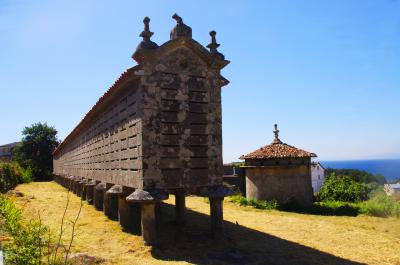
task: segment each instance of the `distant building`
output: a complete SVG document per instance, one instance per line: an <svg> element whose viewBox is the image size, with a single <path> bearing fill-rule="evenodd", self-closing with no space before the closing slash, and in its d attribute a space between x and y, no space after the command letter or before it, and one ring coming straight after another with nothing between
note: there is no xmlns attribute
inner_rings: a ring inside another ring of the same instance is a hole
<svg viewBox="0 0 400 265"><path fill-rule="evenodd" d="M312 162L311 165L311 175L313 192L319 192L322 186L323 182L325 178L325 168L318 162Z"/></svg>
<svg viewBox="0 0 400 265"><path fill-rule="evenodd" d="M385 191L387 195L391 196L395 196L400 197L400 183L395 183L397 184L385 184L384 187L384 191Z"/></svg>
<svg viewBox="0 0 400 265"><path fill-rule="evenodd" d="M18 142L15 142L11 143L0 146L0 161L6 162L10 162L12 158L12 149L20 143Z"/></svg>
<svg viewBox="0 0 400 265"><path fill-rule="evenodd" d="M316 155L281 142L278 136L279 131L275 123L275 138L272 144L263 147L255 151L240 158L245 160L246 190L246 197L250 199L263 200L270 200L275 199L280 204L297 203L303 206L308 206L312 204L313 193L311 179L311 157L316 157Z"/></svg>
<svg viewBox="0 0 400 265"><path fill-rule="evenodd" d="M236 163L228 163L230 164L225 164L223 165L223 169L224 173L223 178L224 183L226 183L232 186L233 187L243 195L245 196L245 172L244 168L239 167Z"/></svg>

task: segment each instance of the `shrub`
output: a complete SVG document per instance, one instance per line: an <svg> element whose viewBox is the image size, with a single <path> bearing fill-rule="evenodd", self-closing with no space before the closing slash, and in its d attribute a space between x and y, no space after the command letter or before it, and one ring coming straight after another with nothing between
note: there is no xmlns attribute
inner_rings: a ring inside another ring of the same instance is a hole
<svg viewBox="0 0 400 265"><path fill-rule="evenodd" d="M61 223L61 229L55 241L47 226L43 225L40 217L34 220L24 220L22 212L15 204L13 200L0 193L0 218L1 228L11 239L1 246L5 252L5 264L28 265L41 265L39 264L54 265L69 264L68 259L75 234L75 227L81 212L82 206L82 199L80 208L75 220L71 222L72 226L72 232L68 247L63 246L61 242L65 229L64 219L69 203L69 198L67 194L67 203Z"/></svg>
<svg viewBox="0 0 400 265"><path fill-rule="evenodd" d="M267 201L265 200L260 200L248 199L245 197L241 195L233 195L235 196L231 196L230 199L231 201L237 203L242 206L250 206L259 209L277 209L279 206L276 200Z"/></svg>
<svg viewBox="0 0 400 265"><path fill-rule="evenodd" d="M33 179L33 172L31 168L29 167L25 169L22 168L22 175L21 177L22 183L28 183L32 181Z"/></svg>
<svg viewBox="0 0 400 265"><path fill-rule="evenodd" d="M370 200L363 202L360 205L360 211L361 213L373 216L379 217L383 217L396 216L398 219L400 216L400 202L398 201L394 198L383 193L378 193L373 196Z"/></svg>
<svg viewBox="0 0 400 265"><path fill-rule="evenodd" d="M2 195L0 195L0 215L4 221L4 230L11 236L12 240L8 242L3 246L6 253L6 264L21 264L34 265L39 264L41 250L40 245L46 229L39 223L35 222L30 222L26 224L22 224L22 213L15 205L12 200L8 199Z"/></svg>
<svg viewBox="0 0 400 265"><path fill-rule="evenodd" d="M354 181L362 183L370 183L374 182L382 185L386 183L387 182L385 178L382 174L375 174L375 175L363 170L351 169L339 169L327 168L325 172L327 176L334 174L336 175L343 176L347 176L351 177Z"/></svg>
<svg viewBox="0 0 400 265"><path fill-rule="evenodd" d="M2 193L6 192L11 189L15 188L18 184L22 183L23 179L22 174L23 176L23 171L21 167L18 164L14 163L4 163L0 162L0 192Z"/></svg>
<svg viewBox="0 0 400 265"><path fill-rule="evenodd" d="M370 190L366 184L357 182L348 176L336 176L334 173L326 178L321 189L317 194L317 201L332 201L355 202L362 201L368 199L368 195Z"/></svg>

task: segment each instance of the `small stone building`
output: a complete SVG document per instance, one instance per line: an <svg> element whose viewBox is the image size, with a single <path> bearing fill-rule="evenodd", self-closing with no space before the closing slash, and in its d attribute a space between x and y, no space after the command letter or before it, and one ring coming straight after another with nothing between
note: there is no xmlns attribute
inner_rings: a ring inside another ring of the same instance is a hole
<svg viewBox="0 0 400 265"><path fill-rule="evenodd" d="M246 197L250 199L263 200L271 200L275 199L280 205L296 203L302 206L307 206L313 203L313 194L311 180L311 157L316 157L315 154L294 147L282 142L279 138L279 131L276 124L274 129L275 138L272 143L244 156L239 158L245 160L246 178Z"/></svg>
<svg viewBox="0 0 400 265"><path fill-rule="evenodd" d="M216 41L216 31L210 31L211 41L206 48L192 38L192 29L183 22L182 18L175 14L176 25L172 30L168 41L159 46L150 39L153 34L149 27L150 18L144 18L144 30L140 35L143 39L132 56L138 64L125 71L108 91L104 94L54 152L54 173L63 185L69 181L73 184L72 189L79 195L85 197L112 219L119 220L124 229L141 222L141 232L147 245L153 244L156 240L155 222L156 209L160 201L168 198L169 193L175 194L177 221L183 222L186 194L194 194L210 198L211 229L214 235L222 234L222 200L230 191L222 186L223 181L221 107L221 88L229 83L221 74L221 70L229 63L217 49L219 45Z"/></svg>

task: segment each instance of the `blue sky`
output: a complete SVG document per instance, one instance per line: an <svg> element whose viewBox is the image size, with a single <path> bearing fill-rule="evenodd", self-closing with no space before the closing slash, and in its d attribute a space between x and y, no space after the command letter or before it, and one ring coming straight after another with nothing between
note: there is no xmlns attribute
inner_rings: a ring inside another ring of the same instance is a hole
<svg viewBox="0 0 400 265"><path fill-rule="evenodd" d="M39 121L56 126L61 140L75 127L82 117L123 71L136 63L130 57L140 40L143 16L151 17L151 30L155 32L152 40L160 44L168 40L170 31L174 25L171 15L176 11L193 30L193 38L205 45L209 43L209 30L217 30L217 41L221 43L220 50L231 63L223 71L223 75L232 82L222 90L224 162L237 161L238 157L271 142L273 138L273 124L278 122L282 141L316 153L321 160L388 158L400 157L400 2L395 0L281 1L89 1L37 1L0 0L0 144L20 140L23 127Z"/></svg>

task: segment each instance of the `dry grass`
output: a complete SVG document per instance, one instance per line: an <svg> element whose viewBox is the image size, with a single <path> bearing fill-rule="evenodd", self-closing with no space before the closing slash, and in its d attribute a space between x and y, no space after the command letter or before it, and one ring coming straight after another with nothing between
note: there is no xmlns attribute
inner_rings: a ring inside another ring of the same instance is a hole
<svg viewBox="0 0 400 265"><path fill-rule="evenodd" d="M108 259L107 264L263 264L341 264L352 265L359 264L400 265L400 220L360 216L356 217L308 215L276 211L267 211L241 207L227 201L224 204L224 213L226 233L226 241L216 243L208 238L208 221L209 205L200 197L191 197L187 198L188 220L186 227L177 227L173 222L173 196L162 207L162 232L159 233L161 242L159 248L144 247L141 237L122 232L117 222L111 221L85 202L78 224L78 234L73 245L73 252L83 252ZM17 189L26 195L18 199L18 204L24 207L27 215L35 215L39 209L45 222L56 234L59 228L61 218L66 202L66 190L55 183L32 183L20 185ZM67 214L69 220L75 218L81 199L71 193L70 209ZM65 236L69 237L70 230Z"/></svg>

